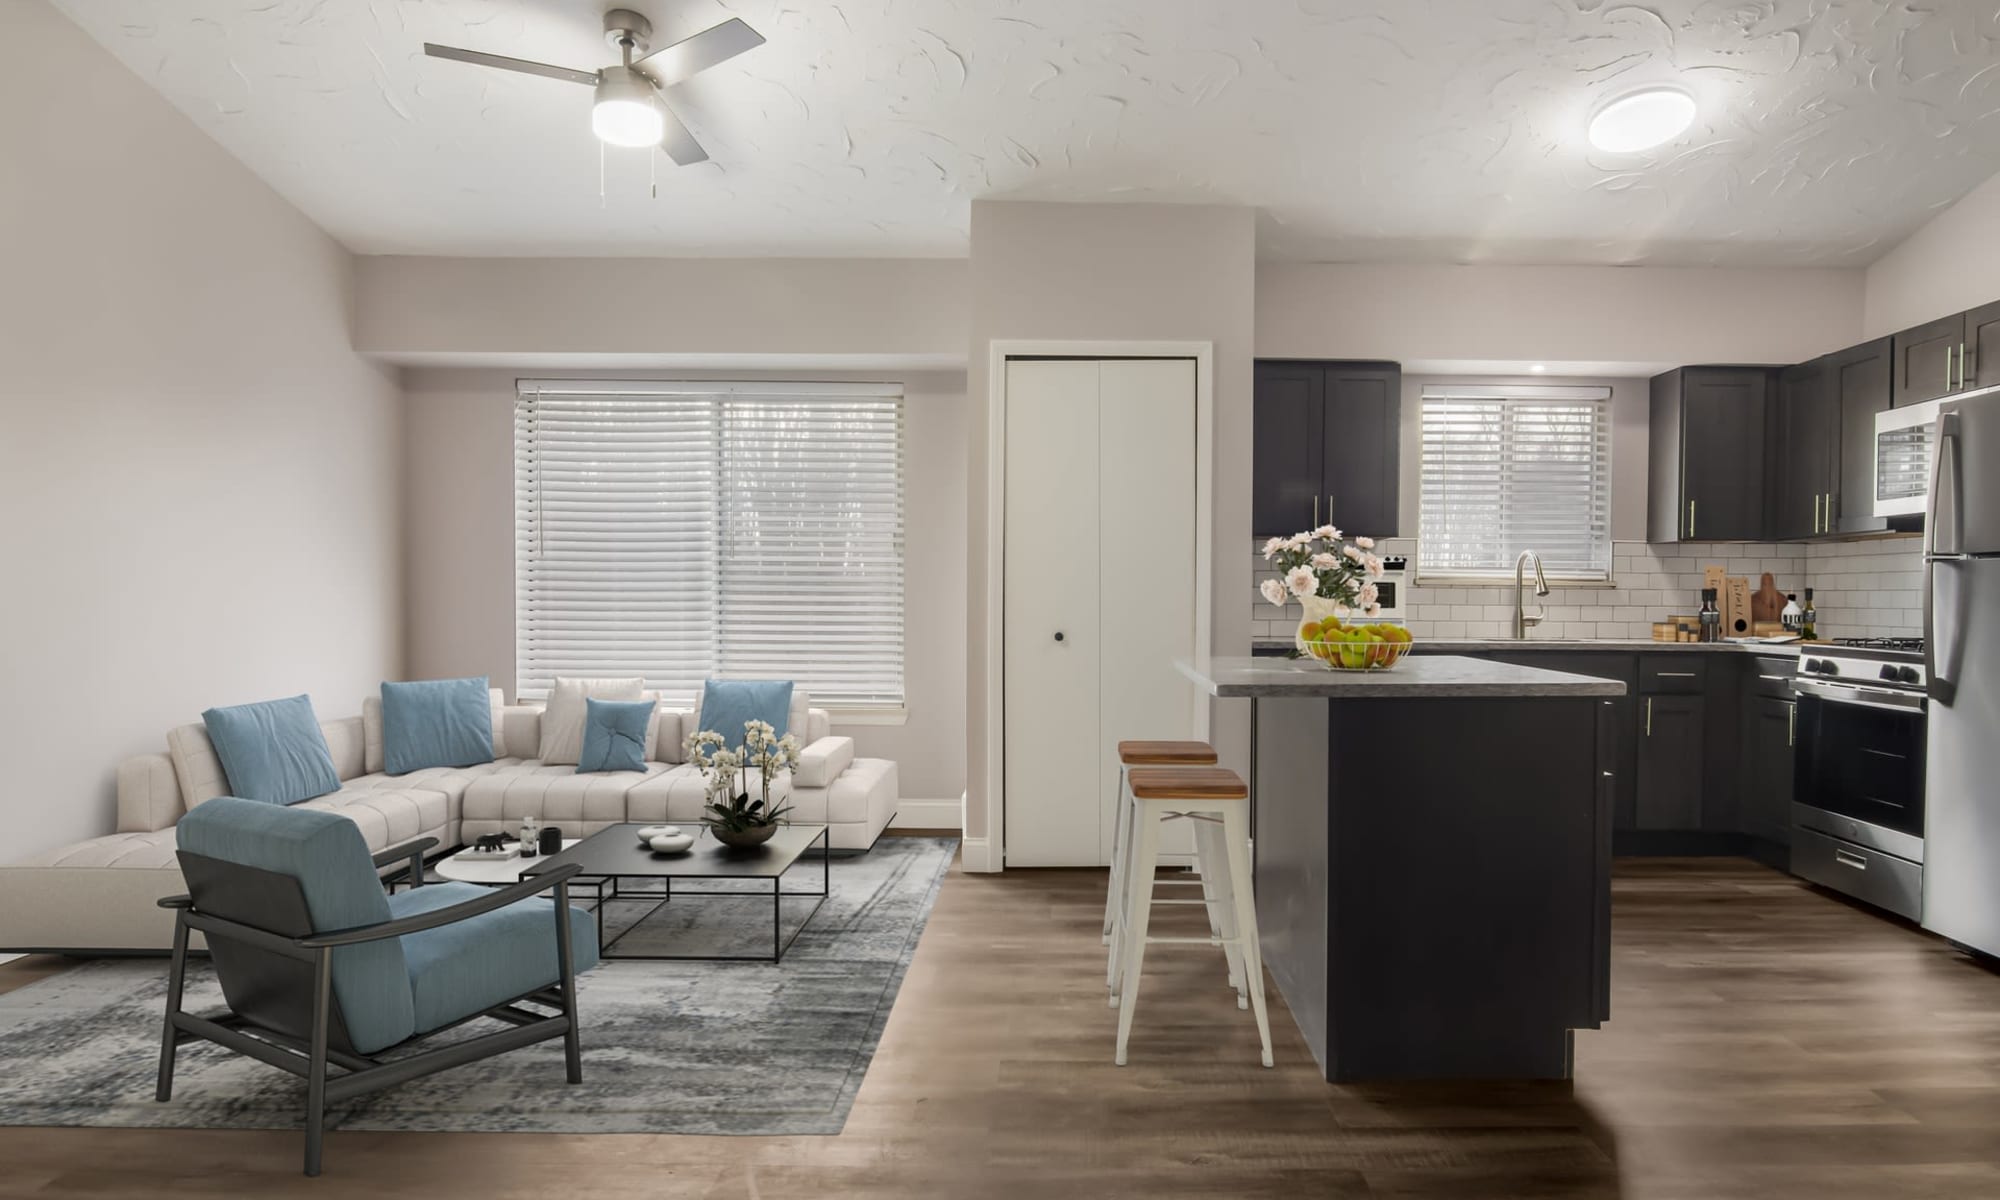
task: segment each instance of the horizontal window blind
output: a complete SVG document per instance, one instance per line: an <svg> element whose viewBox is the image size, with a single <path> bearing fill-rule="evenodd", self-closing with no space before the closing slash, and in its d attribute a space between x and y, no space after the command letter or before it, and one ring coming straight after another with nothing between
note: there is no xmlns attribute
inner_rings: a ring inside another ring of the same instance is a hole
<svg viewBox="0 0 2000 1200"><path fill-rule="evenodd" d="M1520 551L1532 549L1542 557L1547 574L1573 580L1607 580L1611 567L1609 389L1600 387L1491 385L1487 386L1424 386L1421 404L1421 468L1418 564L1419 576L1510 576Z"/></svg>
<svg viewBox="0 0 2000 1200"><path fill-rule="evenodd" d="M848 709L903 705L903 403L900 387L868 384L667 384L523 381L516 409L517 694L544 697L558 675L644 675L649 686L680 702L692 701L707 678L786 678L808 690L816 703Z"/></svg>

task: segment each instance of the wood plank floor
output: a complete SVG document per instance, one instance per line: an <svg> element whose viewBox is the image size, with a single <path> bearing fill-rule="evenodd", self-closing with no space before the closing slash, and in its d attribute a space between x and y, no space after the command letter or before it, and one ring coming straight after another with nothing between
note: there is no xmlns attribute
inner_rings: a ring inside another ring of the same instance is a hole
<svg viewBox="0 0 2000 1200"><path fill-rule="evenodd" d="M1213 951L1164 947L1150 961L1129 1068L1111 1066L1113 1013L1104 1006L1098 933L1102 872L1045 871L948 878L844 1134L825 1138L770 1138L334 1133L321 1180L299 1178L297 1134L0 1128L0 1196L690 1197L773 1200L795 1197L1455 1197L1620 1197L1629 1200L1758 1200L2000 1196L2000 977L1930 938L1743 860L1650 860L1621 862L1616 891L1613 1024L1579 1038L1576 1084L1332 1087L1318 1079L1282 1005L1273 1003L1278 1069L1259 1069L1249 1015L1236 1010ZM0 967L0 989L19 986L61 965L29 959Z"/></svg>

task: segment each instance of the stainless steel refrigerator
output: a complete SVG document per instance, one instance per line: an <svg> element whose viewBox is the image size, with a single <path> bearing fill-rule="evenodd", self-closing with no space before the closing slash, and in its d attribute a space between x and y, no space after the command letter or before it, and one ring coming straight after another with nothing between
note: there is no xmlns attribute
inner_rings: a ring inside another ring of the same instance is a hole
<svg viewBox="0 0 2000 1200"><path fill-rule="evenodd" d="M1929 685L1923 925L1946 938L1989 955L2000 956L2000 395L1981 394L1940 402L1931 435L1930 484L1926 507L1923 600Z"/></svg>

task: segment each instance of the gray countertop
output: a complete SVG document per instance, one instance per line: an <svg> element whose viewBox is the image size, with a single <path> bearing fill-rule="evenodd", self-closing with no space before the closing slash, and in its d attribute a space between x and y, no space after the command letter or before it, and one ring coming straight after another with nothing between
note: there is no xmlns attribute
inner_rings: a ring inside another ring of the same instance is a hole
<svg viewBox="0 0 2000 1200"><path fill-rule="evenodd" d="M1419 637L1415 644L1418 657L1428 654L1478 653L1505 650L1588 652L1595 651L1690 653L1742 653L1794 656L1800 652L1801 643L1685 643L1659 642L1648 639L1466 639L1428 639ZM1252 643L1259 648L1273 647L1291 649L1291 640L1258 638Z"/></svg>
<svg viewBox="0 0 2000 1200"><path fill-rule="evenodd" d="M1176 667L1211 695L1221 698L1253 697L1402 698L1504 698L1622 696L1626 689L1622 682L1517 665L1448 655L1413 655L1391 670L1368 672L1332 671L1312 661L1277 658L1223 657L1213 658L1205 669L1179 661Z"/></svg>

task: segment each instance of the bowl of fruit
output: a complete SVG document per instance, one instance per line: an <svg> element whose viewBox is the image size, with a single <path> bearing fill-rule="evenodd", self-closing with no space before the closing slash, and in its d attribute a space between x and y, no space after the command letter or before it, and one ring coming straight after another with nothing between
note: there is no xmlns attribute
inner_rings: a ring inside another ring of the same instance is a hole
<svg viewBox="0 0 2000 1200"><path fill-rule="evenodd" d="M1387 623L1348 625L1335 617L1321 622L1306 621L1298 630L1298 641L1306 655L1331 670L1352 671L1379 671L1393 668L1412 650L1413 640L1407 628Z"/></svg>

